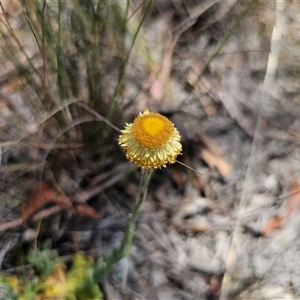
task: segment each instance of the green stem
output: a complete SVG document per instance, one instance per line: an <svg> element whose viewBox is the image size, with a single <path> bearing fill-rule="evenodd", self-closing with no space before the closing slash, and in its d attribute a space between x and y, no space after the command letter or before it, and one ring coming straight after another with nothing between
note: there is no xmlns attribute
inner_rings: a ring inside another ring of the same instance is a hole
<svg viewBox="0 0 300 300"><path fill-rule="evenodd" d="M133 208L133 210L128 220L128 234L129 234L127 243L125 247L125 256L128 260L129 258L133 239L135 230L135 226L138 215L142 204L146 198L148 186L151 177L152 171L142 169L142 176L140 182L139 189L135 204ZM126 262L123 274L122 284L122 288L125 289L126 287L127 278L128 274L128 261L126 261Z"/></svg>
<svg viewBox="0 0 300 300"><path fill-rule="evenodd" d="M148 188L148 185L150 181L153 170L152 169L148 170L146 169L142 169L141 173L141 177L140 182L139 189L135 204L131 215L128 221L129 224L134 225L135 225L135 223L139 213L139 210L146 197Z"/></svg>
<svg viewBox="0 0 300 300"><path fill-rule="evenodd" d="M106 274L110 272L115 264L127 254L129 253L134 235L136 221L139 214L140 207L146 198L147 194L148 187L151 177L153 170L148 170L142 169L141 176L138 193L132 212L129 216L126 225L123 239L120 245L112 250L108 255L99 260L95 266L94 273L94 281L97 282L103 278Z"/></svg>

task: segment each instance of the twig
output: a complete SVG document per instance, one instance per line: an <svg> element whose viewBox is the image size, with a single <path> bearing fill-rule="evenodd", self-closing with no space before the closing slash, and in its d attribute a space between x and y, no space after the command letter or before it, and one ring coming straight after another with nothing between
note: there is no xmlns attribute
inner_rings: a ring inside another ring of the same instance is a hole
<svg viewBox="0 0 300 300"><path fill-rule="evenodd" d="M102 116L94 110L90 108L90 107L85 104L81 102L77 102L79 103L75 103L79 106L83 108L95 116L100 120L107 124L108 125L112 128L119 132L120 132L120 129L110 122L109 120Z"/></svg>

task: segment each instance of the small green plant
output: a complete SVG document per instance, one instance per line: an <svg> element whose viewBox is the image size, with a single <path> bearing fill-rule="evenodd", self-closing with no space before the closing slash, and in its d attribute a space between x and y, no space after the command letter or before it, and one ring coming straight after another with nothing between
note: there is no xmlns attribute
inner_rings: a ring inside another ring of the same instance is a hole
<svg viewBox="0 0 300 300"><path fill-rule="evenodd" d="M97 284L94 279L94 267L95 269L94 259L85 257L83 254L76 254L73 261L72 266L68 269L66 265L61 258L59 258L56 252L47 249L40 251L32 251L29 255L28 259L31 263L34 270L29 277L24 275L19 277L0 275L0 299L21 300L40 300L45 299L68 300L76 299L80 300L89 299L102 299L102 294Z"/></svg>

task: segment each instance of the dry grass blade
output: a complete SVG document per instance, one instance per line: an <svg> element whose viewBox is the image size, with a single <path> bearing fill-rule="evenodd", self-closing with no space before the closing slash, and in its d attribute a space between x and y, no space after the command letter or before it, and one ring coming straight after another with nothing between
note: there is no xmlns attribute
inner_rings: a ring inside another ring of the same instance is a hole
<svg viewBox="0 0 300 300"><path fill-rule="evenodd" d="M86 189L80 193L77 194L74 198L74 202L82 202L87 201L93 197L101 193L110 187L117 182L127 174L133 170L137 168L136 167L135 165L129 163L125 163L116 168L109 178L101 184L100 185L97 181L92 183L90 186L86 187ZM104 179L106 178L101 178Z"/></svg>

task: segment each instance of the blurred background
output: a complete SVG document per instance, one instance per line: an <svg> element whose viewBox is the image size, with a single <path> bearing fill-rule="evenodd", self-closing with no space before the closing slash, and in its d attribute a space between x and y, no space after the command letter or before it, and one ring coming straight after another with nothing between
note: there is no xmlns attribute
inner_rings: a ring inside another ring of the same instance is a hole
<svg viewBox="0 0 300 300"><path fill-rule="evenodd" d="M125 223L137 193L140 171L126 159L117 142L119 131L145 109L159 112L172 120L182 136L183 152L178 159L202 174L193 171L177 163L156 171L139 218L130 256L119 261L99 284L104 299L271 299L300 299L300 272L296 262L300 259L300 201L299 152L300 130L299 80L300 4L296 1L185 1L111 1L107 0L29 1L0 1L0 162L0 271L6 275L22 275L29 264L28 253L30 249L41 250L47 241L60 257L71 259L80 252L99 260L122 241ZM127 281L124 285L124 272L128 272Z"/></svg>

